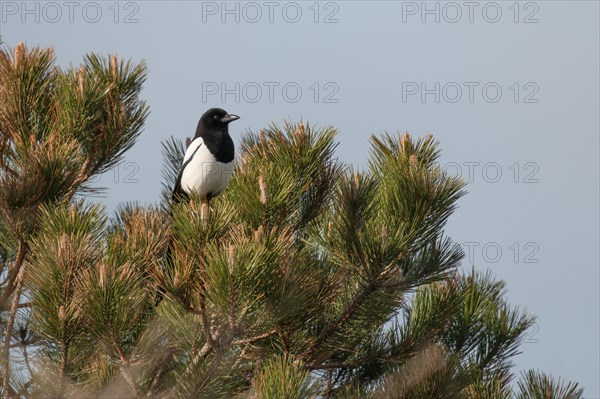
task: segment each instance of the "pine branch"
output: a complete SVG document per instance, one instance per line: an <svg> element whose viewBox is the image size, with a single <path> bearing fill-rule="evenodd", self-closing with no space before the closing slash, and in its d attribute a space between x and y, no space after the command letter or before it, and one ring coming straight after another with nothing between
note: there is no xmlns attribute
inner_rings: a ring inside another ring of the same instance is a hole
<svg viewBox="0 0 600 399"><path fill-rule="evenodd" d="M330 327L322 333L319 336L315 342L306 353L307 356L311 356L314 352L319 350L324 343L332 336L336 333L350 320L363 304L369 296L373 294L379 287L378 282L374 279L357 295L354 298L346 309ZM331 351L327 352L324 352L314 358L313 362L318 364L322 362L331 355Z"/></svg>
<svg viewBox="0 0 600 399"><path fill-rule="evenodd" d="M112 339L112 343L113 347L117 353L119 358L121 362L120 371L122 376L127 383L131 391L135 393L136 396L138 396L138 388L134 378L131 373L130 361L123 349L119 343L113 335Z"/></svg>
<svg viewBox="0 0 600 399"><path fill-rule="evenodd" d="M255 336L247 338L241 339L240 339L233 341L233 345L252 344L256 342L270 337L273 335L277 334L278 330L271 330L271 331Z"/></svg>
<svg viewBox="0 0 600 399"><path fill-rule="evenodd" d="M515 398L520 399L528 399L532 398L539 399L579 399L583 398L583 389L579 387L579 383L568 382L564 382L560 379L556 380L542 372L535 370L529 370L521 374L521 378L518 382L519 391Z"/></svg>
<svg viewBox="0 0 600 399"><path fill-rule="evenodd" d="M27 349L27 344L22 344L21 347L23 355L23 358L28 372L31 378L33 379L34 373L29 359L29 355Z"/></svg>
<svg viewBox="0 0 600 399"><path fill-rule="evenodd" d="M3 390L9 397L15 394L10 385L10 348L12 337L14 324L22 290L24 277L27 267L27 263L24 262L27 249L27 244L21 241L20 240L14 267L19 270L14 285L13 298L6 325L6 330L4 340L4 348L2 354L2 368L4 372L2 383Z"/></svg>
<svg viewBox="0 0 600 399"><path fill-rule="evenodd" d="M211 329L211 325L207 315L207 312L205 304L205 300L203 297L199 300L201 301L198 311L198 314L201 321L201 325L204 331L205 339L206 337L207 343L206 341L207 348L200 351L201 352L207 353L211 350L215 348L215 340L212 333ZM201 357L205 356L202 353Z"/></svg>
<svg viewBox="0 0 600 399"><path fill-rule="evenodd" d="M61 358L59 372L59 387L58 389L59 397L63 397L68 376L69 358L68 359L69 349L69 344L67 341L63 346L61 353Z"/></svg>
<svg viewBox="0 0 600 399"><path fill-rule="evenodd" d="M8 310L6 305L10 296L14 293L16 286L16 280L24 262L27 251L26 248L26 243L23 241L19 241L18 246L16 257L14 262L9 266L7 279L6 280L5 286L0 296L0 305L2 310Z"/></svg>
<svg viewBox="0 0 600 399"><path fill-rule="evenodd" d="M89 169L92 161L92 155L91 151L86 158L85 162L82 166L80 171L75 179L73 184L70 190L66 193L65 198L68 203L73 197L82 184L86 182L91 176Z"/></svg>
<svg viewBox="0 0 600 399"><path fill-rule="evenodd" d="M164 375L165 371L175 352L172 348L168 348L168 352L160 363L157 369L150 385L147 392L147 398L151 398L159 384L161 379Z"/></svg>

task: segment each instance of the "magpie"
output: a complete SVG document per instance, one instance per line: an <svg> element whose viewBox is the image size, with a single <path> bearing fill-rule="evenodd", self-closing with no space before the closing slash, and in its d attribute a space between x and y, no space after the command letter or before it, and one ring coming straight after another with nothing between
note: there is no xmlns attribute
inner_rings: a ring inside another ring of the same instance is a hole
<svg viewBox="0 0 600 399"><path fill-rule="evenodd" d="M211 108L202 115L198 123L195 135L187 149L184 157L182 167L174 187L172 198L173 202L178 202L189 199L189 195L194 192L206 198L207 202L212 198L222 193L227 186L233 172L233 163L235 151L234 144L228 130L229 123L241 117L231 114L220 108Z"/></svg>

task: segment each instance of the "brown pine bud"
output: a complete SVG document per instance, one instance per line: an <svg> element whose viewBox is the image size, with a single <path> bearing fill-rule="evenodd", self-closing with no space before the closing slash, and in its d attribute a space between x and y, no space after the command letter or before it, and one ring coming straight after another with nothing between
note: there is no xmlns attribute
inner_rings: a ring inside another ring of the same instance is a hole
<svg viewBox="0 0 600 399"><path fill-rule="evenodd" d="M14 51L14 64L15 68L19 66L21 64L23 55L25 51L25 47L24 43L20 42L19 42L15 48Z"/></svg>
<svg viewBox="0 0 600 399"><path fill-rule="evenodd" d="M303 136L305 131L304 125L300 122L298 125L298 127L295 133L295 135L297 138Z"/></svg>
<svg viewBox="0 0 600 399"><path fill-rule="evenodd" d="M228 254L228 261L229 269L230 273L233 273L234 262L235 258L235 246L232 244L230 244Z"/></svg>
<svg viewBox="0 0 600 399"><path fill-rule="evenodd" d="M263 146L266 145L267 141L266 136L263 130L260 130L259 135L259 136L261 143Z"/></svg>
<svg viewBox="0 0 600 399"><path fill-rule="evenodd" d="M417 165L417 159L415 155L413 153L410 157L410 162L411 166L416 167Z"/></svg>
<svg viewBox="0 0 600 399"><path fill-rule="evenodd" d="M407 149L408 151L408 146L410 143L410 136L408 132L405 132L401 140L401 149L402 153L406 153Z"/></svg>
<svg viewBox="0 0 600 399"><path fill-rule="evenodd" d="M110 64L110 69L111 73L115 78L117 75L117 56L115 55L111 55Z"/></svg>
<svg viewBox="0 0 600 399"><path fill-rule="evenodd" d="M209 213L209 207L207 202L205 201L203 201L201 207L201 221L203 225L206 225L208 223Z"/></svg>
<svg viewBox="0 0 600 399"><path fill-rule="evenodd" d="M66 318L66 313L64 305L62 305L59 307L58 314L59 320L62 321Z"/></svg>
<svg viewBox="0 0 600 399"><path fill-rule="evenodd" d="M126 110L125 103L123 102L121 102L120 107L119 118L119 122L121 126L123 126L125 125L126 115Z"/></svg>
<svg viewBox="0 0 600 399"><path fill-rule="evenodd" d="M173 287L178 288L179 288L181 279L180 273L181 274L177 269L175 272L175 274L173 280Z"/></svg>
<svg viewBox="0 0 600 399"><path fill-rule="evenodd" d="M186 148L190 146L189 145L191 144L191 139L190 137L186 137L185 142Z"/></svg>
<svg viewBox="0 0 600 399"><path fill-rule="evenodd" d="M64 233L61 235L60 242L60 249L61 251L65 251L67 249L68 243L68 237L66 233Z"/></svg>
<svg viewBox="0 0 600 399"><path fill-rule="evenodd" d="M106 266L105 264L101 264L99 268L99 276L98 283L99 287L104 287L106 282L106 272L107 274Z"/></svg>
<svg viewBox="0 0 600 399"><path fill-rule="evenodd" d="M81 66L79 70L77 78L78 78L78 91L80 95L83 95L83 91L84 87L83 88L84 83L84 79L85 67L83 66Z"/></svg>
<svg viewBox="0 0 600 399"><path fill-rule="evenodd" d="M264 175L259 175L259 180L260 202L264 205L266 205L267 199L266 189L266 185Z"/></svg>
<svg viewBox="0 0 600 399"><path fill-rule="evenodd" d="M262 240L264 233L264 229L263 225L260 225L256 231L255 229L254 236L256 241L258 241Z"/></svg>

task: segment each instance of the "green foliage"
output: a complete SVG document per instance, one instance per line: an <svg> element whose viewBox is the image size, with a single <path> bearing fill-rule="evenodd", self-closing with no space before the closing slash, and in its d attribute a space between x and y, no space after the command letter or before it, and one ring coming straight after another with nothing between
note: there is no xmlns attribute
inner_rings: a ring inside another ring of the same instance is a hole
<svg viewBox="0 0 600 399"><path fill-rule="evenodd" d="M414 332L408 337L419 337L425 334L426 340L408 342L421 343L420 347L414 347L417 357L392 365L394 371L381 388L389 397L410 398L481 398L512 398L510 369L512 364L509 360L518 353L517 349L527 330L533 324L533 318L525 313L510 309L504 298L504 283L495 281L489 273L483 275L473 270L470 274L454 276L446 281L423 286L418 289L411 306L407 308L404 327ZM427 362L430 368L414 367L414 361L419 362L421 358L436 358Z"/></svg>
<svg viewBox="0 0 600 399"><path fill-rule="evenodd" d="M309 376L309 371L304 368L301 362L288 355L285 354L274 358L267 359L262 366L254 380L254 393L250 396L259 399L273 399L284 398L293 399L318 398L319 387L311 383Z"/></svg>
<svg viewBox="0 0 600 399"><path fill-rule="evenodd" d="M69 370L78 371L77 360L88 355L74 348L87 332L81 313L81 298L77 296L77 286L84 270L92 267L103 254L104 238L104 214L79 202L68 208L75 194L93 191L87 183L91 177L115 165L141 132L149 108L138 98L146 72L145 64L119 61L114 57L87 56L80 68L63 70L56 66L53 49L27 48L20 43L15 49L0 49L0 257L2 269L0 276L0 310L7 313L1 324L4 340L2 358L2 389L5 395L16 396L19 389L36 389L38 382L19 385L20 373L32 374L30 361L26 361L26 370L12 368L13 348L21 348L23 358L29 358L23 345L15 346L21 329L32 324L36 337L43 345L35 349L53 361L39 360L39 364L65 363L54 370L50 366L39 381L59 381L57 396L65 389L66 376ZM25 297L31 297L33 302L19 303Z"/></svg>
<svg viewBox="0 0 600 399"><path fill-rule="evenodd" d="M336 129L331 128L315 129L309 125L296 125L286 122L282 130L274 124L257 134L248 134L243 138L241 147L242 155L233 180L224 195L228 200L237 204L240 217L245 225L255 229L262 225L266 230L290 227L298 233L329 206L336 177L340 172L341 166L334 157ZM262 180L264 187L260 187Z"/></svg>
<svg viewBox="0 0 600 399"><path fill-rule="evenodd" d="M542 372L535 370L530 370L522 373L521 378L518 382L518 386L520 391L516 397L519 399L528 399L532 398L537 399L578 399L583 398L583 389L579 387L577 383L569 382L566 383L560 380L556 381L550 376Z"/></svg>
<svg viewBox="0 0 600 399"><path fill-rule="evenodd" d="M91 206L78 202L70 209L63 206L41 208L39 224L40 229L30 242L29 274L25 286L33 293L34 309L32 316L36 332L44 339L53 341L49 347L55 347L59 345L68 345L83 330L81 304L84 299L76 296L77 286L81 281L86 269L93 267L101 259L102 233L105 222L102 211L96 206Z"/></svg>
<svg viewBox="0 0 600 399"><path fill-rule="evenodd" d="M371 160L363 171L341 163L335 156L337 130L290 122L243 136L235 173L226 191L208 204L194 194L188 203L171 204L170 195L186 146L172 138L162 145L165 160L162 202L153 207L126 204L110 217L101 207L74 198L75 194L93 191L88 178L114 166L139 135L149 110L139 96L146 72L146 66L88 54L80 68L63 71L55 66L52 50L18 48L0 52L0 259L2 266L0 294L4 348L1 366L3 397L244 398L579 398L583 394L576 384L566 384L536 372L525 373L513 392L512 362L534 317L506 304L504 283L479 272L460 273L463 251L444 234L444 227L464 192L464 182L443 172L436 163L440 149L432 136L414 140L407 134L371 136ZM159 286L164 300L154 306Z"/></svg>

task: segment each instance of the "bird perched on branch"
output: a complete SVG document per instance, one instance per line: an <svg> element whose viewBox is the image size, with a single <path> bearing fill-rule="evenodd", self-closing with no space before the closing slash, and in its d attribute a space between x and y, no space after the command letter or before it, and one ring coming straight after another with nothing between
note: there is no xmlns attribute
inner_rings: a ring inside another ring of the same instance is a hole
<svg viewBox="0 0 600 399"><path fill-rule="evenodd" d="M230 180L234 167L233 163L235 150L233 141L230 136L228 129L229 123L241 117L231 114L220 108L211 108L202 115L198 123L195 135L187 149L184 157L183 164L175 185L172 197L173 201L177 202L189 199L189 195L193 192L200 194L208 201L214 197L222 193Z"/></svg>

